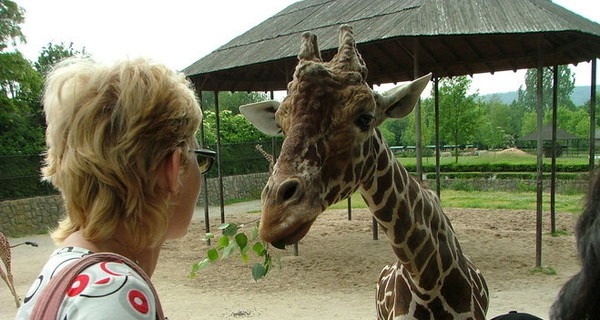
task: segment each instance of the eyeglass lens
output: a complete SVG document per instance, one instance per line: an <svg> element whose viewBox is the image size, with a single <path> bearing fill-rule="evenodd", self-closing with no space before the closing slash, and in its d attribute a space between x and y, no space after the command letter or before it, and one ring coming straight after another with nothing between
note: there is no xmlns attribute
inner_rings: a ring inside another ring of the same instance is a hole
<svg viewBox="0 0 600 320"><path fill-rule="evenodd" d="M214 159L201 154L196 154L198 165L201 173L204 173L211 169Z"/></svg>

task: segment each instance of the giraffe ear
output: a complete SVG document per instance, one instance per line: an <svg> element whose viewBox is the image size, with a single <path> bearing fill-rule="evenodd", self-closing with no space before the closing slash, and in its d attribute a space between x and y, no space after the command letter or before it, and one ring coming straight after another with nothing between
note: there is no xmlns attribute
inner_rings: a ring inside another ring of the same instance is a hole
<svg viewBox="0 0 600 320"><path fill-rule="evenodd" d="M398 86L391 89L382 94L377 94L376 96L378 107L387 117L394 118L402 118L408 115L414 108L421 94L431 79L432 74L430 73L407 84Z"/></svg>
<svg viewBox="0 0 600 320"><path fill-rule="evenodd" d="M281 131L275 120L275 113L279 106L279 101L269 100L271 101L266 101L243 105L239 107L240 113L246 117L255 127L265 134L273 136L281 135Z"/></svg>

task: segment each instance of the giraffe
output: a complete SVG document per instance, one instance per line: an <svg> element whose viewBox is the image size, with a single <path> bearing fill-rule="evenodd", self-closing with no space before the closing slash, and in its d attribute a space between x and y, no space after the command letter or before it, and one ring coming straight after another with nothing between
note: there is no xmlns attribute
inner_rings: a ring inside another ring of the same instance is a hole
<svg viewBox="0 0 600 320"><path fill-rule="evenodd" d="M449 220L442 209L435 193L424 187L396 160L377 127L387 118L402 118L411 112L431 78L430 74L381 94L373 91L366 83L368 69L356 48L352 27L343 24L340 28L338 53L328 63L322 60L315 35L309 32L302 35L301 48L292 81L288 85L288 95L282 102L268 101L241 106L240 111L259 129L268 134L284 134L285 138L280 154L261 196L263 206L259 232L262 239L271 243L293 244L304 237L319 214L329 206L359 191L390 243L398 261L383 268L377 286L376 307L377 319L485 319L488 305L488 289L480 272L464 255Z"/></svg>
<svg viewBox="0 0 600 320"><path fill-rule="evenodd" d="M6 236L0 231L0 258L3 262L6 270L6 274L0 267L0 278L2 278L9 288L9 289L15 300L16 306L17 308L20 307L20 302L19 297L14 286L14 281L11 269L11 249L18 246L26 244L27 245L31 245L37 247L38 245L37 243L28 241L19 243L11 246Z"/></svg>

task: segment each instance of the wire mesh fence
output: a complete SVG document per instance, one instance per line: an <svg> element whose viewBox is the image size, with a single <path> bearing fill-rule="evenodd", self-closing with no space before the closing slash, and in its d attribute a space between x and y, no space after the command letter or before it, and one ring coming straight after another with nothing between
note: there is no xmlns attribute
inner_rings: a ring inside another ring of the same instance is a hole
<svg viewBox="0 0 600 320"><path fill-rule="evenodd" d="M59 194L57 190L49 183L41 180L41 167L43 163L43 155L12 155L10 156L0 156L0 201ZM207 174L208 178L218 177L220 170L223 176L242 175L269 171L269 159L257 149L257 144L266 153L274 156L279 153L283 139L275 139L270 141L227 144L222 144L219 149L219 154L221 165L221 171L216 164ZM217 145L207 145L206 147L213 150L217 150Z"/></svg>

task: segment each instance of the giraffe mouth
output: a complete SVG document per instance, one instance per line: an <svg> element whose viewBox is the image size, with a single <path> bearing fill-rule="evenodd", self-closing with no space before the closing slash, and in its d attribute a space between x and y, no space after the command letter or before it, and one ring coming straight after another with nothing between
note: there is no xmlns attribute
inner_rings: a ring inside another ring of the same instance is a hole
<svg viewBox="0 0 600 320"><path fill-rule="evenodd" d="M311 221L306 223L298 225L297 227L293 229L293 231L279 241L275 242L272 242L273 245L282 243L286 245L289 245L297 243L299 241L304 238L312 226L312 225L314 221Z"/></svg>
<svg viewBox="0 0 600 320"><path fill-rule="evenodd" d="M289 245L294 244L304 238L309 231L313 224L314 220L306 222L289 225L285 226L281 224L277 227L272 226L260 229L260 236L264 241L269 243L275 247L283 249L285 245Z"/></svg>

